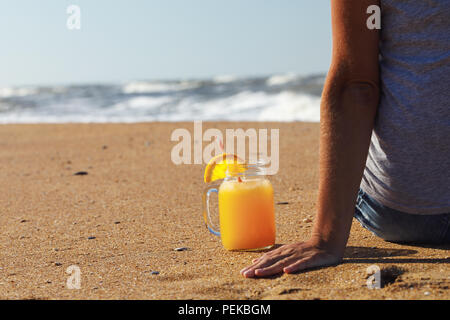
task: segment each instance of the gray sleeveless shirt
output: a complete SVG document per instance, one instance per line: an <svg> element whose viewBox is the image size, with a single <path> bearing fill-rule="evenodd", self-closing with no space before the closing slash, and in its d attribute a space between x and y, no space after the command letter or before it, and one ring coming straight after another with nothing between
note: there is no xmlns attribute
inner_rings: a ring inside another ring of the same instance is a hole
<svg viewBox="0 0 450 320"><path fill-rule="evenodd" d="M450 0L381 0L382 24L380 46L381 98L361 187L364 191L385 206L407 213L416 214L431 214L450 213Z"/></svg>

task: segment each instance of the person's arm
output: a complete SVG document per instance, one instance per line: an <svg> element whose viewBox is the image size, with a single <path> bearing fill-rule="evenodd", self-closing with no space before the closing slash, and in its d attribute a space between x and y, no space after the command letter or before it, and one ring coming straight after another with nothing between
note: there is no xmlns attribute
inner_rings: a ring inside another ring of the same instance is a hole
<svg viewBox="0 0 450 320"><path fill-rule="evenodd" d="M331 65L322 95L320 133L319 190L317 213L311 237L308 241L286 245L269 252L254 260L252 265L240 271L246 277L263 277L282 272L291 273L309 268L336 264L341 261L347 242L354 213L357 193L363 174L379 99L379 92L378 31L366 28L367 8L371 5L379 5L379 1L369 0L332 0L333 53Z"/></svg>

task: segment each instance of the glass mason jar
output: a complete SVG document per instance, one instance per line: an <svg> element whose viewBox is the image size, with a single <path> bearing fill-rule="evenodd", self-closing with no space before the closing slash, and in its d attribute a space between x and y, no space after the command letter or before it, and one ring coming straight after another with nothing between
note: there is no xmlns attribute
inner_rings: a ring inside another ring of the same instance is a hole
<svg viewBox="0 0 450 320"><path fill-rule="evenodd" d="M266 176L264 163L261 161L254 165L246 165L246 170L241 173L227 174L225 179L208 187L204 192L203 197L203 214L206 226L211 233L221 238L224 248L228 250L261 250L270 248L275 244L276 230L275 226L274 195L272 184ZM220 232L211 220L210 202L210 197L212 193L218 193L219 218Z"/></svg>

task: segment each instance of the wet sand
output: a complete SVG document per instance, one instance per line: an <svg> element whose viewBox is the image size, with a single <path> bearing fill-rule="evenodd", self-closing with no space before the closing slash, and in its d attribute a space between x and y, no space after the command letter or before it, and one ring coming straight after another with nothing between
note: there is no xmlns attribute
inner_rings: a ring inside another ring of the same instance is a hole
<svg viewBox="0 0 450 320"><path fill-rule="evenodd" d="M450 299L450 247L423 247L388 243L377 238L354 221L343 265L292 275L282 275L266 279L245 279L238 273L261 253L249 252L228 252L223 249L219 240L207 231L202 220L201 199L204 165L174 165L171 160L171 149L177 143L169 141L172 131L177 128L193 129L193 123L145 123L135 124L1 125L0 131L0 298L5 299ZM308 239L315 212L318 175L318 124L300 123L204 123L204 129L214 127L223 131L227 128L280 128L280 171L272 180L275 190L275 201L288 203L276 206L277 245ZM366 285L366 268L375 264L382 269L383 289L369 290ZM81 290L71 290L66 287L67 267L77 265L81 271ZM87 172L87 175L73 175L78 172Z"/></svg>

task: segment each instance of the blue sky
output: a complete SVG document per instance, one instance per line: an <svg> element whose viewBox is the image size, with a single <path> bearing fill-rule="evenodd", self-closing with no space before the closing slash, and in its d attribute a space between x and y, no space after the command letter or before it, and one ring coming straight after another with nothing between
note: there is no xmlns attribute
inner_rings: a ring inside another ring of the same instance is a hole
<svg viewBox="0 0 450 320"><path fill-rule="evenodd" d="M330 62L331 36L329 1L277 0L118 0L111 1L101 0L16 0L12 1L0 0L0 38L2 43L0 53L0 86L19 85L123 82L133 80L156 79L201 78L223 75L243 76L293 72L300 74L321 73L326 72ZM81 31L69 31L66 26L68 15L65 10L71 3L81 7Z"/></svg>

